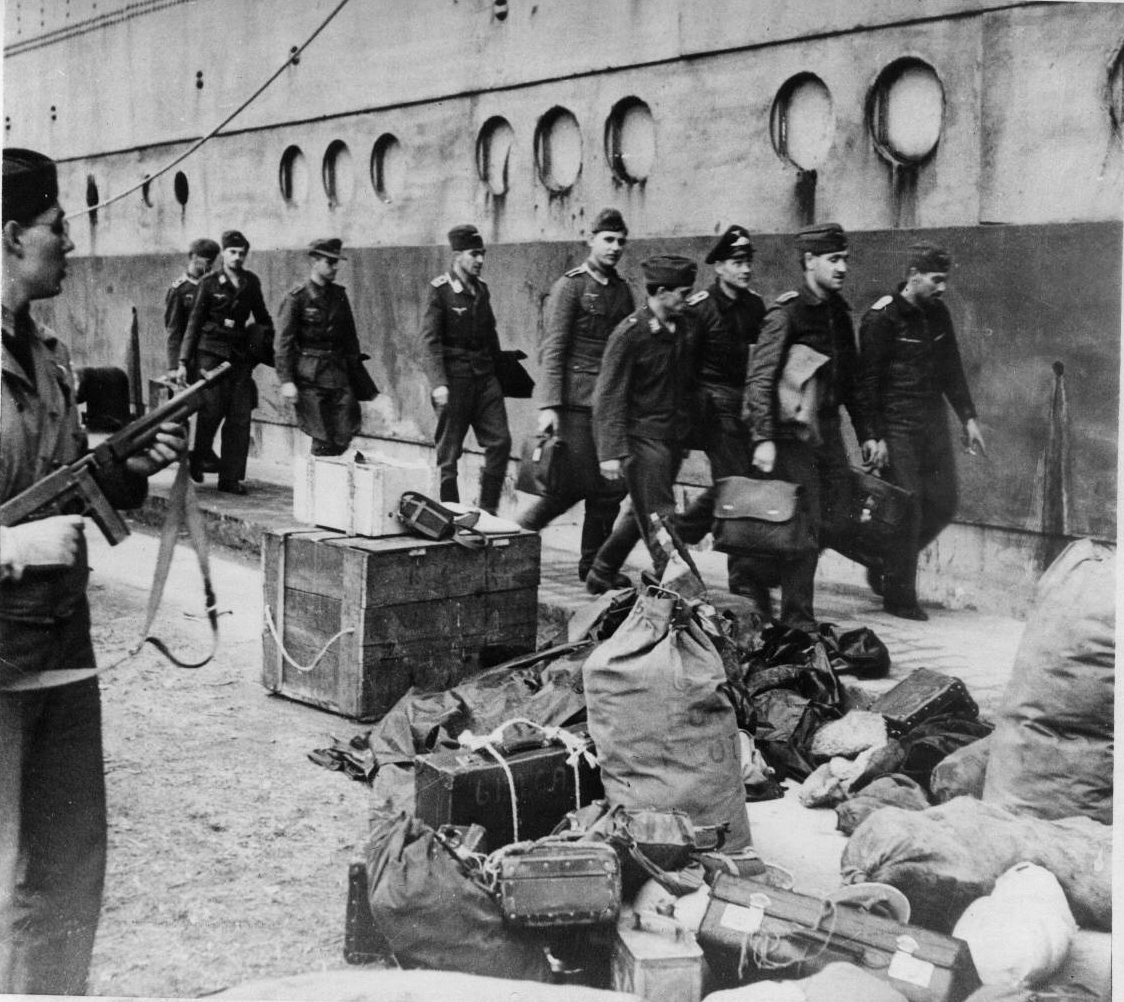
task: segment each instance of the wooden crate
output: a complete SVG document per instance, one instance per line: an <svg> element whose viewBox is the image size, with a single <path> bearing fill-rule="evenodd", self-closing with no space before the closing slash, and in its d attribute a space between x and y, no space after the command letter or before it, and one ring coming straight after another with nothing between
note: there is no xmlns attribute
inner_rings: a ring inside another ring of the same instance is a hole
<svg viewBox="0 0 1124 1002"><path fill-rule="evenodd" d="M496 661L535 649L540 567L540 539L534 532L496 539L487 549L469 550L450 541L436 542L413 537L358 537L317 529L265 533L262 550L264 602L268 618L263 629L263 684L267 690L365 721L380 718L412 686L430 690L446 689L482 666ZM302 671L283 656L276 634L292 662L312 670ZM317 661L317 656L342 629L351 631L338 636Z"/></svg>
<svg viewBox="0 0 1124 1002"><path fill-rule="evenodd" d="M650 1002L698 1002L702 996L703 972L703 953L692 933L678 925L674 920L656 914L640 914L625 908L618 921L611 956L611 988L616 991L633 993Z"/></svg>

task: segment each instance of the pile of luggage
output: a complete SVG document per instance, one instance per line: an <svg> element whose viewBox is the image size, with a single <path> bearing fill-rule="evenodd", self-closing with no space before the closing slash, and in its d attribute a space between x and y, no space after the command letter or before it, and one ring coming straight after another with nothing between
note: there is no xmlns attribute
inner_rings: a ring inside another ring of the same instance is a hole
<svg viewBox="0 0 1124 1002"><path fill-rule="evenodd" d="M1091 544L1075 544L1043 578L1042 612L1029 626L995 732L957 679L921 669L875 700L840 675L885 675L889 655L870 631L839 631L826 624L815 638L772 627L760 632L706 601L673 559L661 585L603 596L554 646L481 673L442 693L410 692L370 733L375 811L363 861L353 869L348 951L353 962L390 952L401 967L613 988L653 999L864 999L957 1000L1001 986L1026 993L1054 974L1076 998L1108 998L1106 935L1111 926L1111 827L1111 770L1099 786L1094 779L1111 748L1112 630L1094 600L1111 565ZM803 803L835 807L848 840L835 893L802 894L800 876L754 851L744 801L777 795L784 780L798 782ZM1042 784L1045 759L1066 761L1066 795L1057 798ZM1045 719L1079 703L1086 734L1076 743L1072 719ZM1082 636L1058 655L1059 614ZM1025 755L1027 741L1041 741L1052 725L1059 736L1045 754ZM1066 676L1067 698L1058 697L1058 675Z"/></svg>

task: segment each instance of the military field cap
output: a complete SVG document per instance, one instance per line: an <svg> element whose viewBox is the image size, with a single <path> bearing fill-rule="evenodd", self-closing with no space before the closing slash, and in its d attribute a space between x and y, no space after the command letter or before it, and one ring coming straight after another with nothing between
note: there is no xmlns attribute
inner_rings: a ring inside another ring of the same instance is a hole
<svg viewBox="0 0 1124 1002"><path fill-rule="evenodd" d="M721 236L705 258L705 263L710 264L721 261L744 257L752 259L754 251L749 232L746 228L738 225L731 225Z"/></svg>
<svg viewBox="0 0 1124 1002"><path fill-rule="evenodd" d="M810 252L817 255L823 254L836 253L847 249L848 245L847 237L841 225L837 223L822 223L803 228L799 231L796 238L797 249L803 252Z"/></svg>
<svg viewBox="0 0 1124 1002"><path fill-rule="evenodd" d="M240 231L231 229L224 232L221 239L223 250L233 247L243 247L248 250L250 246L249 242L246 238Z"/></svg>
<svg viewBox="0 0 1124 1002"><path fill-rule="evenodd" d="M23 223L31 222L38 215L57 204L59 194L56 165L51 159L42 154L26 149L5 147L3 152L2 208L3 222L13 220Z"/></svg>
<svg viewBox="0 0 1124 1002"><path fill-rule="evenodd" d="M945 249L935 244L927 242L920 242L909 246L909 267L916 269L919 273L946 272L951 268L951 256Z"/></svg>
<svg viewBox="0 0 1124 1002"><path fill-rule="evenodd" d="M612 208L603 208L594 219L590 229L591 235L603 231L618 232L627 235L628 230L622 215L618 209Z"/></svg>
<svg viewBox="0 0 1124 1002"><path fill-rule="evenodd" d="M476 227L470 224L462 224L454 227L448 231L448 239L452 250L456 252L475 249L483 249L484 245L482 237Z"/></svg>
<svg viewBox="0 0 1124 1002"><path fill-rule="evenodd" d="M697 274L697 264L691 259L675 255L657 255L646 259L640 263L646 285L659 286L671 289L693 285Z"/></svg>
<svg viewBox="0 0 1124 1002"><path fill-rule="evenodd" d="M337 260L348 260L342 253L342 240L338 238L327 238L312 241L309 246L309 254L326 258Z"/></svg>
<svg viewBox="0 0 1124 1002"><path fill-rule="evenodd" d="M219 244L210 238L201 238L193 241L189 246L188 253L192 255L198 255L212 260L217 257L220 252Z"/></svg>

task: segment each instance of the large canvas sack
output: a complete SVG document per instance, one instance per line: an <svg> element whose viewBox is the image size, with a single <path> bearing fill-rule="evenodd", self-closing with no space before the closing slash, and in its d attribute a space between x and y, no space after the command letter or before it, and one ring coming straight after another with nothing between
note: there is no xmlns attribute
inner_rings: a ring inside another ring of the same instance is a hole
<svg viewBox="0 0 1124 1002"><path fill-rule="evenodd" d="M1040 579L1035 610L1030 613L991 741L982 799L1016 811L1050 819L1083 814L1108 825L1112 822L1115 632L1115 557L1111 548L1083 539L1068 546Z"/></svg>
<svg viewBox="0 0 1124 1002"><path fill-rule="evenodd" d="M696 826L729 824L726 847L739 850L751 842L744 801L736 720L733 708L720 687L727 681L720 656L688 605L673 593L654 590L638 599L625 622L587 658L583 671L589 730L595 744L607 799L613 804L631 808L679 809L687 813Z"/></svg>
<svg viewBox="0 0 1124 1002"><path fill-rule="evenodd" d="M1024 860L1048 869L1060 882L1074 916L1080 927L1111 930L1112 894L1112 828L1082 817L1053 821L1017 815L996 806L964 796L926 811L910 811L889 807L873 812L855 831L843 851L840 864L845 883L873 881L892 884L906 895L913 909L913 922L934 930L950 932L965 909L975 899L990 894L1001 874Z"/></svg>
<svg viewBox="0 0 1124 1002"><path fill-rule="evenodd" d="M930 778L930 792L935 803L944 803L959 796L968 796L978 799L982 798L992 734L951 752L933 768Z"/></svg>
<svg viewBox="0 0 1124 1002"><path fill-rule="evenodd" d="M550 980L550 969L539 940L531 933L505 928L499 906L488 892L461 871L459 862L438 842L432 829L405 813L382 819L371 832L367 853L369 900L373 919L402 967L462 971L466 973L546 982Z"/></svg>

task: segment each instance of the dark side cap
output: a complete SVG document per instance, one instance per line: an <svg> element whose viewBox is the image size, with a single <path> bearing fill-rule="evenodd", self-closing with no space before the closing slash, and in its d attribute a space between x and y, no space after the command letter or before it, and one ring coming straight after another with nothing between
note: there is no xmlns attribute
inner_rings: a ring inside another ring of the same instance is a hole
<svg viewBox="0 0 1124 1002"><path fill-rule="evenodd" d="M628 229L620 211L615 208L604 208L594 217L589 233L594 234L604 231L617 232L627 235Z"/></svg>
<svg viewBox="0 0 1124 1002"><path fill-rule="evenodd" d="M731 225L721 236L705 258L705 263L710 264L731 259L744 258L752 259L754 251L749 232L746 228L738 225Z"/></svg>
<svg viewBox="0 0 1124 1002"><path fill-rule="evenodd" d="M240 231L231 229L224 232L221 239L223 250L234 247L243 247L248 250L250 246L249 242L245 236Z"/></svg>
<svg viewBox="0 0 1124 1002"><path fill-rule="evenodd" d="M448 232L448 238L451 249L455 252L484 248L483 239L477 228L471 224L464 224L452 227Z"/></svg>
<svg viewBox="0 0 1124 1002"><path fill-rule="evenodd" d="M846 250L848 246L847 236L839 223L828 222L805 227L798 232L796 239L796 244L799 251L812 253L816 255L835 253Z"/></svg>
<svg viewBox="0 0 1124 1002"><path fill-rule="evenodd" d="M37 216L58 203L58 188L57 169L54 161L42 154L26 149L5 147L3 152L2 207L3 222L13 220L23 223L29 223Z"/></svg>
<svg viewBox="0 0 1124 1002"><path fill-rule="evenodd" d="M909 247L909 266L922 274L936 272L947 273L952 265L951 257L948 251L938 245L928 242L918 242Z"/></svg>
<svg viewBox="0 0 1124 1002"><path fill-rule="evenodd" d="M348 260L342 253L342 240L338 238L315 239L310 243L308 252L310 256L318 256L335 260Z"/></svg>
<svg viewBox="0 0 1124 1002"><path fill-rule="evenodd" d="M210 238L200 238L195 240L189 245L188 252L191 255L198 255L213 261L220 252L219 244Z"/></svg>
<svg viewBox="0 0 1124 1002"><path fill-rule="evenodd" d="M694 285L697 272L697 263L691 259L675 255L657 255L646 259L640 263L646 285L663 287L671 289Z"/></svg>

